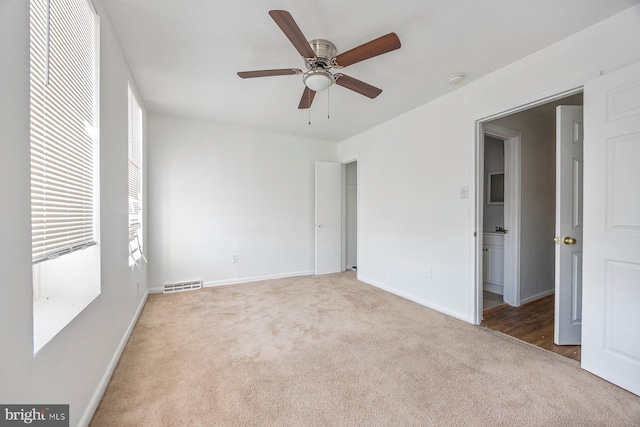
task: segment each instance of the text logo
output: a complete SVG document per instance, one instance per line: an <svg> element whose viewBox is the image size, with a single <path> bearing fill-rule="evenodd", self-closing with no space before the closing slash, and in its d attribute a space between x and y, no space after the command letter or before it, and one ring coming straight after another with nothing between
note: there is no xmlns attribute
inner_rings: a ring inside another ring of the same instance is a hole
<svg viewBox="0 0 640 427"><path fill-rule="evenodd" d="M26 404L24 405L0 405L0 427L9 426L25 426L52 427L69 427L69 405L36 405Z"/></svg>

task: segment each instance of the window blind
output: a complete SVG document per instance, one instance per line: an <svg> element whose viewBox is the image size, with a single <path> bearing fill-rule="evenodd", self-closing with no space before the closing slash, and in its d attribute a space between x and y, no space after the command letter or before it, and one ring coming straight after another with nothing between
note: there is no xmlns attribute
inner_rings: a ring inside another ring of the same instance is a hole
<svg viewBox="0 0 640 427"><path fill-rule="evenodd" d="M87 0L31 0L30 44L30 82L31 186L32 258L34 263L95 244L94 186L96 145L94 140L96 76L96 16Z"/></svg>
<svg viewBox="0 0 640 427"><path fill-rule="evenodd" d="M130 84L128 85L129 115L128 128L129 132L128 141L128 194L129 240L130 242L140 237L142 222L142 115L142 110L137 100Z"/></svg>

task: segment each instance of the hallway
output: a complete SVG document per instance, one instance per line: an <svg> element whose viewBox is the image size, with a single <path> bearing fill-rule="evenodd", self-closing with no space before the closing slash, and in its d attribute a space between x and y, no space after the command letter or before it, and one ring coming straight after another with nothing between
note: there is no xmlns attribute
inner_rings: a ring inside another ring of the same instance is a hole
<svg viewBox="0 0 640 427"><path fill-rule="evenodd" d="M531 302L516 308L505 304L483 311L484 319L481 323L481 326L510 335L521 340L577 361L581 361L581 345L561 346L554 344L554 294Z"/></svg>

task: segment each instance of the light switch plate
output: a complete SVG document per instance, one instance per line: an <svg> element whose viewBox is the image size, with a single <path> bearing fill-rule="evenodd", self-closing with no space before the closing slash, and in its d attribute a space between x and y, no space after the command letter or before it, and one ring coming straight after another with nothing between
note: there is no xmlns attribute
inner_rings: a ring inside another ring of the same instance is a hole
<svg viewBox="0 0 640 427"><path fill-rule="evenodd" d="M467 186L461 186L460 189L460 199L465 199L469 197L469 187Z"/></svg>

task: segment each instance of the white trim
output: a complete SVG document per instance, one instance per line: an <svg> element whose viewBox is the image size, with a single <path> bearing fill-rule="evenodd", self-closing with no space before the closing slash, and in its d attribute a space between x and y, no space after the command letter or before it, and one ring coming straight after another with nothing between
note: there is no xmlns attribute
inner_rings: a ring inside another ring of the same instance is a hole
<svg viewBox="0 0 640 427"><path fill-rule="evenodd" d="M347 188L346 179L346 169L347 163L343 162L341 164L341 270L342 272L346 271L346 260L347 256L346 251L346 220L347 222L346 203L347 193L346 186Z"/></svg>
<svg viewBox="0 0 640 427"><path fill-rule="evenodd" d="M371 279L364 277L358 277L358 281L362 282L403 298L439 312L463 321L468 322L467 318L464 314L453 312L441 306L436 305L415 296L402 292Z"/></svg>
<svg viewBox="0 0 640 427"><path fill-rule="evenodd" d="M522 300L521 299L521 304L525 304L542 298L555 293L555 289L551 289L540 293L526 298Z"/></svg>
<svg viewBox="0 0 640 427"><path fill-rule="evenodd" d="M504 287L503 285L499 285L492 283L485 282L483 285L483 290L484 290L501 295L503 295L504 291Z"/></svg>
<svg viewBox="0 0 640 427"><path fill-rule="evenodd" d="M520 306L520 263L521 241L521 136L519 132L518 135L505 141L505 206L504 215L505 229L509 231L505 243L504 275L505 281L505 302L516 307Z"/></svg>
<svg viewBox="0 0 640 427"><path fill-rule="evenodd" d="M89 425L105 392L130 336L136 324L149 295L149 292L147 291L141 301L135 313L118 345L113 355L84 412L78 424L80 426L84 427Z"/></svg>
<svg viewBox="0 0 640 427"><path fill-rule="evenodd" d="M314 270L308 270L306 271L292 272L288 273L259 276L240 278L229 279L213 281L209 281L203 282L203 287L211 287L235 284L254 282L259 281L276 279L294 277L314 275Z"/></svg>
<svg viewBox="0 0 640 427"><path fill-rule="evenodd" d="M474 239L475 237L474 260L475 264L472 293L473 297L470 302L471 306L469 322L476 325L480 324L482 320L483 304L483 292L484 288L483 271L483 220L484 186L484 132L482 122L474 121L475 131L475 157L476 161L475 168L476 172L475 189L474 195L475 199L475 224Z"/></svg>
<svg viewBox="0 0 640 427"><path fill-rule="evenodd" d="M520 132L490 123L482 123L483 134L482 139L484 143L484 136L490 136L504 140L505 158L505 187L504 220L505 227L508 231L508 235L505 240L504 263L504 301L508 304L516 307L520 305L520 241L521 207L521 138ZM480 174L484 180L484 166ZM482 228L482 222L477 227ZM483 205L478 205L481 210Z"/></svg>
<svg viewBox="0 0 640 427"><path fill-rule="evenodd" d="M359 185L359 179L360 167L358 155L343 161L341 161L342 169L342 202L341 213L342 217L341 240L342 250L341 271L343 272L347 270L346 261L347 256L346 249L346 201L347 193L346 166L351 163L357 162L357 178L356 176L357 185ZM356 208L357 213L356 222L356 232L357 240L359 237L358 228L360 211L359 200L359 193L357 193ZM360 243L356 240L356 248Z"/></svg>
<svg viewBox="0 0 640 427"><path fill-rule="evenodd" d="M231 285L261 281L293 277L314 275L314 270L305 270L307 271L294 272L279 274L260 276L238 278L209 281L203 281L203 288L213 287ZM149 294L154 294L163 293L164 286L151 288L149 290Z"/></svg>
<svg viewBox="0 0 640 427"><path fill-rule="evenodd" d="M505 240L504 259L504 281L503 296L506 303L513 306L520 306L520 230L521 216L520 212L521 196L521 136L519 132L490 123L479 121L476 124L476 252L475 262L476 266L473 311L472 319L474 324L480 324L482 320L484 283L483 278L483 213L485 200L484 141L485 136L489 136L504 140L505 154L505 182L504 223L509 235Z"/></svg>
<svg viewBox="0 0 640 427"><path fill-rule="evenodd" d="M558 87L555 89L547 91L501 107L496 108L475 117L474 120L477 123L484 123L514 114L529 109L555 101L578 93L582 93L585 82L596 78L602 76L602 71L591 73L582 78Z"/></svg>

